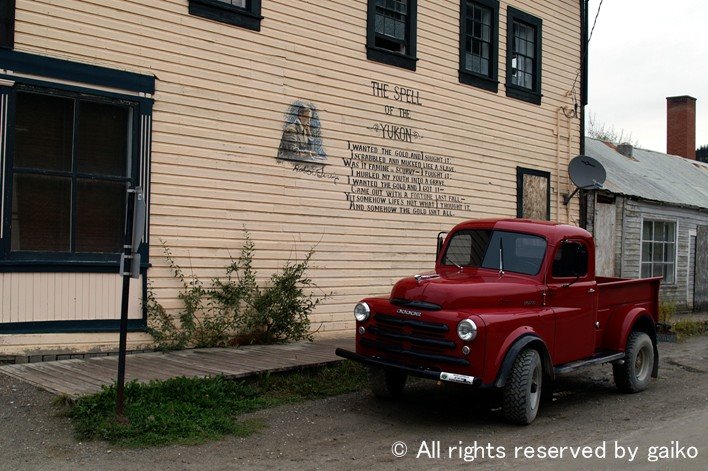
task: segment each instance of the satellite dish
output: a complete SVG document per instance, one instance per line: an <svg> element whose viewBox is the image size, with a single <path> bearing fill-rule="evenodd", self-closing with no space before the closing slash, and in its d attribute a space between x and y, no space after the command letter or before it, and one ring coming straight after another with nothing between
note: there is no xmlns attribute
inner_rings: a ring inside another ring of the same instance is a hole
<svg viewBox="0 0 708 471"><path fill-rule="evenodd" d="M564 197L564 204L567 205L579 189L598 189L602 187L606 179L606 171L601 163L591 157L583 155L578 155L571 160L568 167L569 176L572 181L577 187L571 195Z"/></svg>
<svg viewBox="0 0 708 471"><path fill-rule="evenodd" d="M568 169L570 178L577 187L581 189L597 189L602 187L606 179L606 171L601 163L591 157L583 155L578 155L570 161Z"/></svg>

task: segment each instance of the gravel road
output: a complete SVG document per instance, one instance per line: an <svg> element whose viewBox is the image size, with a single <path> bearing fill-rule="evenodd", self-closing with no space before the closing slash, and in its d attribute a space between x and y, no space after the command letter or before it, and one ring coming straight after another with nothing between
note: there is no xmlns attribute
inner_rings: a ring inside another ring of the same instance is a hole
<svg viewBox="0 0 708 471"><path fill-rule="evenodd" d="M505 424L491 402L464 389L443 387L427 381L416 382L398 402L376 402L367 391L252 413L267 424L266 430L247 438L231 438L195 447L177 446L143 449L120 449L101 442L80 443L73 438L70 420L57 414L52 395L0 374L0 470L151 470L312 469L470 469L639 469L702 470L708 467L708 336L693 338L679 344L660 344L661 362L660 376L645 392L633 395L620 395L613 386L609 366L599 366L564 376L557 386L553 402L545 404L534 424L524 428Z"/></svg>

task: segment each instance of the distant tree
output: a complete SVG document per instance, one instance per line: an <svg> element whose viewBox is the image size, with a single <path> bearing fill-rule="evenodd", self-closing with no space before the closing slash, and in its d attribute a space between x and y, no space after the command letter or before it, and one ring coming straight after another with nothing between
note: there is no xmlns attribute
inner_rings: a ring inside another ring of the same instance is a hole
<svg viewBox="0 0 708 471"><path fill-rule="evenodd" d="M708 163L708 145L704 145L696 149L696 159L699 161Z"/></svg>
<svg viewBox="0 0 708 471"><path fill-rule="evenodd" d="M593 113L588 113L586 131L586 135L596 139L615 144L615 145L625 143L630 144L634 147L639 147L639 142L633 138L631 133L627 133L623 130L617 130L611 125L607 125L603 123L599 123L595 114Z"/></svg>

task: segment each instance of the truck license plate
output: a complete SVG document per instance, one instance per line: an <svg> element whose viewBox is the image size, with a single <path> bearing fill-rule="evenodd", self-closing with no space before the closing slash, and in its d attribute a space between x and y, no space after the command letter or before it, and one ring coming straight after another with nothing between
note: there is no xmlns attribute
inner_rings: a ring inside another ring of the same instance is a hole
<svg viewBox="0 0 708 471"><path fill-rule="evenodd" d="M440 377L441 380L461 383L470 384L474 384L474 377L470 376L463 375L451 373L441 372Z"/></svg>

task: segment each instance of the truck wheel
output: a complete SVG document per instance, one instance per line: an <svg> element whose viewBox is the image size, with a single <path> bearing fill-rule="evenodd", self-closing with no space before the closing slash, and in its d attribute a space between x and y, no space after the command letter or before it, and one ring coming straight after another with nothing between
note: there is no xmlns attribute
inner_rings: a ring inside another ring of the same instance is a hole
<svg viewBox="0 0 708 471"><path fill-rule="evenodd" d="M629 393L634 393L642 391L648 387L654 362L654 351L652 342L649 336L643 332L633 332L629 337L626 347L624 361L620 364L613 364L613 374L616 385L622 392Z"/></svg>
<svg viewBox="0 0 708 471"><path fill-rule="evenodd" d="M504 387L503 394L503 411L506 419L512 423L524 425L530 424L535 418L538 412L542 391L543 369L541 359L537 351L532 349L525 349L516 358L509 377Z"/></svg>
<svg viewBox="0 0 708 471"><path fill-rule="evenodd" d="M400 397L406 384L407 374L378 367L369 367L369 382L372 393L378 398L384 398L388 399Z"/></svg>

